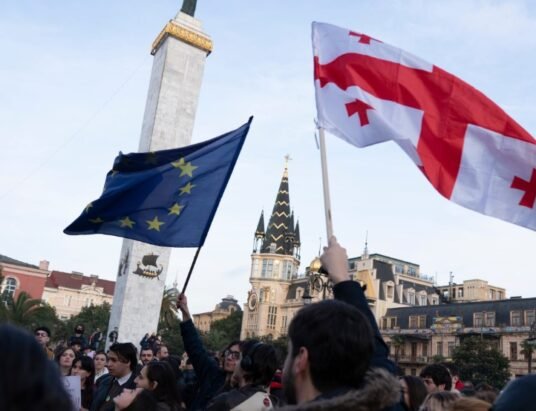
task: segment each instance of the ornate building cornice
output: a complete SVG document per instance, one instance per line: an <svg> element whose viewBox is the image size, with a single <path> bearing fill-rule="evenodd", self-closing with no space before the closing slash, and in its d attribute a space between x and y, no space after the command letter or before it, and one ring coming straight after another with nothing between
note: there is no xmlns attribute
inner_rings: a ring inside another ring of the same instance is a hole
<svg viewBox="0 0 536 411"><path fill-rule="evenodd" d="M168 36L171 36L186 43L205 51L207 55L211 53L213 46L212 40L190 29L178 24L172 20L168 23L153 42L151 54L154 55L158 49Z"/></svg>

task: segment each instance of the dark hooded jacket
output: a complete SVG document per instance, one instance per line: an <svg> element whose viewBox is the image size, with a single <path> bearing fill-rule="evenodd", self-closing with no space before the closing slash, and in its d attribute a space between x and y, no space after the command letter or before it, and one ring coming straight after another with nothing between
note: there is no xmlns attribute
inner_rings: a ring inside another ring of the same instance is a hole
<svg viewBox="0 0 536 411"><path fill-rule="evenodd" d="M328 398L322 395L316 399L312 401L298 405L287 406L280 409L282 411L378 411L394 409L399 409L392 406L399 406L401 386L395 377L385 370L380 368L373 368L368 371L365 377L365 383L362 388L348 390L343 394Z"/></svg>

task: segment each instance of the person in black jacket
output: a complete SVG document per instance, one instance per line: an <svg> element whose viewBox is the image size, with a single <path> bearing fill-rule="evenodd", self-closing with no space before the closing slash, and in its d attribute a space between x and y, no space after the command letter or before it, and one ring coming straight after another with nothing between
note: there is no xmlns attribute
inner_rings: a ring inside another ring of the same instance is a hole
<svg viewBox="0 0 536 411"><path fill-rule="evenodd" d="M224 356L223 365L221 368L214 357L207 352L192 321L188 306L186 295L181 294L178 299L177 305L181 312L183 317L180 327L185 349L196 373L198 384L194 397L191 403L186 405L190 411L204 410L211 399L216 395L222 392L228 391L231 387L231 378L237 362L240 358L240 341L233 341L223 350Z"/></svg>
<svg viewBox="0 0 536 411"><path fill-rule="evenodd" d="M346 250L332 237L321 258L323 268L329 272L329 277L334 284L333 291L335 300L327 300L304 307L293 318L288 331L288 352L283 372L283 386L289 405L285 410L354 410L382 411L387 410L402 410L401 397L401 386L394 376L395 366L388 358L388 352L360 284L350 280L347 269L347 259Z"/></svg>
<svg viewBox="0 0 536 411"><path fill-rule="evenodd" d="M132 343L114 343L109 349L107 366L109 373L99 378L90 411L113 411L115 407L113 399L121 394L124 389L132 389L136 388L135 380L136 376L135 372L137 364L137 350Z"/></svg>
<svg viewBox="0 0 536 411"><path fill-rule="evenodd" d="M256 340L250 340L243 343L241 347L242 357L235 370L234 376L238 381L239 387L223 393L215 397L208 405L207 411L228 411L233 409L238 406L239 409L245 409L258 410L271 408L278 403L278 397L268 394L268 388L271 382L277 367L277 357L275 349L271 344L263 343Z"/></svg>

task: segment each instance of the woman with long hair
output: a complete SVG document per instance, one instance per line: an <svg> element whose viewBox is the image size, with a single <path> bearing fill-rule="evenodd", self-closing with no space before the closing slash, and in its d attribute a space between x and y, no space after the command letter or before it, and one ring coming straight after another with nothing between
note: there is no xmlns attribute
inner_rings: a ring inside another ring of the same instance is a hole
<svg viewBox="0 0 536 411"><path fill-rule="evenodd" d="M172 369L168 362L159 361L157 362L151 362L144 366L135 380L137 387L135 390L123 390L120 396L113 399L116 406L116 410L129 411L135 411L139 410L150 411L182 411L181 400Z"/></svg>
<svg viewBox="0 0 536 411"><path fill-rule="evenodd" d="M428 393L426 387L424 383L421 378L414 376L406 375L400 378L401 389L404 403L408 411L418 411L421 405L424 401Z"/></svg>
<svg viewBox="0 0 536 411"><path fill-rule="evenodd" d="M105 352L101 350L97 351L93 359L95 371L94 383L97 383L97 380L104 375L108 373L108 369L106 367L107 360L107 356Z"/></svg>
<svg viewBox="0 0 536 411"><path fill-rule="evenodd" d="M84 356L74 360L73 366L71 371L71 375L80 377L81 395L81 401L82 411L90 410L91 405L93 397L93 391L95 371L93 361L90 357Z"/></svg>
<svg viewBox="0 0 536 411"><path fill-rule="evenodd" d="M56 352L55 360L59 367L62 376L70 376L74 360L76 357L74 350L68 347L62 347Z"/></svg>

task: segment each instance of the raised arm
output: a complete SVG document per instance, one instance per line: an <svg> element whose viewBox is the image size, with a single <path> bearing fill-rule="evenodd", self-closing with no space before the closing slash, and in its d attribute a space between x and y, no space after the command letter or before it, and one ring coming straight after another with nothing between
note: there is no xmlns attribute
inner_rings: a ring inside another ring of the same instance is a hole
<svg viewBox="0 0 536 411"><path fill-rule="evenodd" d="M186 351L194 369L199 379L205 378L209 374L219 372L219 367L212 357L208 354L198 333L194 325L189 310L186 295L182 294L178 297L177 306L182 314L183 320L180 325L181 329L181 333Z"/></svg>
<svg viewBox="0 0 536 411"><path fill-rule="evenodd" d="M384 368L394 374L395 372L395 366L392 361L388 359L388 349L380 333L377 323L369 306L362 288L359 283L351 280L348 271L348 259L346 249L339 244L333 235L329 240L328 247L324 247L324 252L320 258L322 263L322 267L327 271L330 279L334 284L333 290L335 299L340 300L352 305L362 312L369 321L374 333L374 352L371 361L371 366L376 367Z"/></svg>

